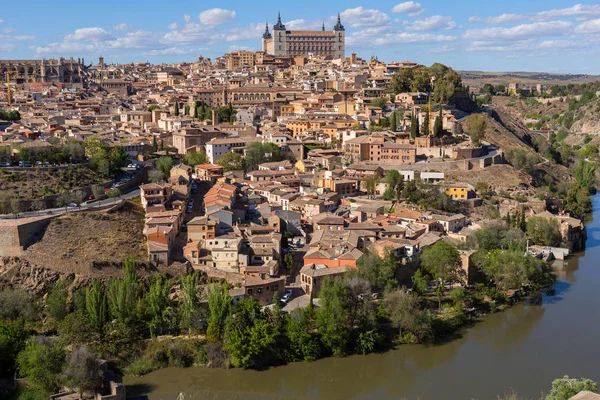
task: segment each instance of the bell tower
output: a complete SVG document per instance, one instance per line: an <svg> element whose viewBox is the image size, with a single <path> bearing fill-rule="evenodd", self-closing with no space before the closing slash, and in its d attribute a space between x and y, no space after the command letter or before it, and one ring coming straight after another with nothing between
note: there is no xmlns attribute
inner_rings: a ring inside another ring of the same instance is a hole
<svg viewBox="0 0 600 400"><path fill-rule="evenodd" d="M334 28L334 32L335 36L333 47L333 55L334 59L340 59L345 58L345 27L342 25L340 13L338 13L336 26L335 24Z"/></svg>

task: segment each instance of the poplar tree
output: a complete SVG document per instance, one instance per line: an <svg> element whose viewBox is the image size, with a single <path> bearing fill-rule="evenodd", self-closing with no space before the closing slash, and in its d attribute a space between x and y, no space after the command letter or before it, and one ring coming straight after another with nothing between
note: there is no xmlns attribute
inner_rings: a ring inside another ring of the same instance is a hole
<svg viewBox="0 0 600 400"><path fill-rule="evenodd" d="M92 282L91 288L86 289L86 309L90 323L93 326L97 333L101 333L108 317L108 309L107 298L102 285L97 279Z"/></svg>
<svg viewBox="0 0 600 400"><path fill-rule="evenodd" d="M177 100L175 103L174 110L174 114L175 116L179 116L179 104Z"/></svg>

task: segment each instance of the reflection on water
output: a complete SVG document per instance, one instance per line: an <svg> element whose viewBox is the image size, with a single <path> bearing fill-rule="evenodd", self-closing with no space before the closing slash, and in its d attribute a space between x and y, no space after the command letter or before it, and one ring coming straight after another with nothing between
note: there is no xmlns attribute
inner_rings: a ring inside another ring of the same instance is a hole
<svg viewBox="0 0 600 400"><path fill-rule="evenodd" d="M554 296L543 295L540 304L521 304L503 312L490 315L464 332L461 338L436 346L402 346L397 350L381 354L343 358L332 358L310 363L296 363L260 372L239 370L215 370L202 368L180 369L170 368L154 372L144 377L125 379L129 395L147 394L150 400L174 400L181 391L190 399L230 400L311 399L431 399L492 399L513 389L523 396L539 397L541 391L549 388L551 380L564 375L585 376L600 382L600 371L596 366L600 354L597 343L600 332L600 273L597 261L600 257L600 218L588 224L588 240L585 252L577 254L557 268L558 279ZM594 197L594 210L600 210L600 194Z"/></svg>

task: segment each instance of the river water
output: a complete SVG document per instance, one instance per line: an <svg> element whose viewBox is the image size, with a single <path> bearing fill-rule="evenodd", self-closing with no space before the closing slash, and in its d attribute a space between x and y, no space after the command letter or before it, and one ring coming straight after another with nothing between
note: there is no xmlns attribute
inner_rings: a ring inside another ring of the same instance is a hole
<svg viewBox="0 0 600 400"><path fill-rule="evenodd" d="M275 399L301 400L342 399L445 399L494 399L513 390L522 396L539 398L542 391L548 392L552 379L566 375L573 377L587 377L600 382L600 204L600 194L594 197L594 219L587 225L588 239L585 252L572 256L559 270L555 296L545 296L539 305L522 304L502 312L484 317L480 322L462 332L462 337L441 345L405 345L383 354L325 359L309 363L296 363L259 372L239 369L224 370L200 368L181 369L171 368L156 371L140 378L126 378L128 395L147 395L150 400L175 400L181 391L187 399L232 400Z"/></svg>

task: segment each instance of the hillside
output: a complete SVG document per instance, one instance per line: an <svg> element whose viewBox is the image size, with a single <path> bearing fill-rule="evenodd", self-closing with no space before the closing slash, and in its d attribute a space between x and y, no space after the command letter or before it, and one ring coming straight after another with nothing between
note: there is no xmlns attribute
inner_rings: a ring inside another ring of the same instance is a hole
<svg viewBox="0 0 600 400"><path fill-rule="evenodd" d="M505 189L518 187L524 190L544 187L551 183L557 185L562 182L569 182L572 178L567 168L541 156L531 144L534 140L527 128L518 117L514 117L513 114L502 109L496 109L488 119L485 140L492 144L499 146L503 151L507 160L510 164L494 166L481 170L451 172L448 177L452 180L466 182L474 185L478 182L489 183L492 187Z"/></svg>
<svg viewBox="0 0 600 400"><path fill-rule="evenodd" d="M486 83L490 83L496 85L501 84L506 85L509 83L517 83L527 85L543 84L546 85L556 85L579 84L597 81L600 80L600 76L581 74L559 74L540 72L522 72L517 71L511 72L465 71L457 71L461 76L463 83L472 87L479 87Z"/></svg>
<svg viewBox="0 0 600 400"><path fill-rule="evenodd" d="M128 256L132 256L139 260L146 260L146 244L142 233L144 222L144 213L141 205L131 202L126 202L124 206L114 213L100 212L89 212L68 214L55 219L51 222L44 233L42 239L27 249L24 257L31 265L62 273L69 274L73 273L79 276L94 276L102 270L103 275L110 271L111 263L120 263ZM108 270L102 269L108 266Z"/></svg>

